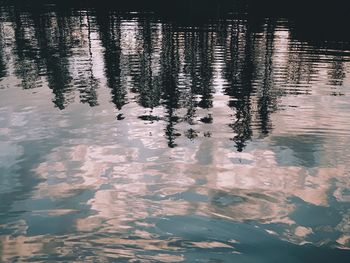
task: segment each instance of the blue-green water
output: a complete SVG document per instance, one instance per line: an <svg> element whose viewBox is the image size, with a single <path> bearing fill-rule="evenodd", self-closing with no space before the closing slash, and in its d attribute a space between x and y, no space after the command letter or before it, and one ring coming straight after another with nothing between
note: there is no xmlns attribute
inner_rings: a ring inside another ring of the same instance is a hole
<svg viewBox="0 0 350 263"><path fill-rule="evenodd" d="M167 20L152 13L121 12L89 8L57 9L53 6L27 9L5 5L0 11L0 262L316 262L350 262L350 43L346 41L298 37L298 30L288 19L266 18L253 21L244 14L231 13L196 23Z"/></svg>

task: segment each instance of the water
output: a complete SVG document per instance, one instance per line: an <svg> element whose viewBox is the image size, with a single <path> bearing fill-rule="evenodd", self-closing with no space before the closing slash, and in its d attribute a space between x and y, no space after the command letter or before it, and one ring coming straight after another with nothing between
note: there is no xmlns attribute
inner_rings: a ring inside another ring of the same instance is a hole
<svg viewBox="0 0 350 263"><path fill-rule="evenodd" d="M27 9L3 4L0 11L0 262L303 262L350 262L350 148L350 42L344 40L304 38L297 24L285 18L253 19L244 13L231 13L194 22L169 20L152 13L129 12L89 8L60 9L52 5Z"/></svg>

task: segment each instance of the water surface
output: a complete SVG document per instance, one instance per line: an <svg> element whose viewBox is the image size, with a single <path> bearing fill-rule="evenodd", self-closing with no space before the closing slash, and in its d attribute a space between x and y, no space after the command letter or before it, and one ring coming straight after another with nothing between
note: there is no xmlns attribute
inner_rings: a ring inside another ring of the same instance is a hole
<svg viewBox="0 0 350 263"><path fill-rule="evenodd" d="M51 5L27 9L5 5L0 10L0 262L282 262L349 262L350 254L350 41L298 37L298 28L286 18L253 19L244 13L231 13L195 23L168 20L151 13L141 13L87 8L61 9Z"/></svg>

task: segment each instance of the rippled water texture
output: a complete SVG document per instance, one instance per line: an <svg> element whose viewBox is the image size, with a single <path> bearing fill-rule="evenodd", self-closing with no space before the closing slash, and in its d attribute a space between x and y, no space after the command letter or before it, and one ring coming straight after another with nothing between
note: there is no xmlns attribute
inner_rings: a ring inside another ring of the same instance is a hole
<svg viewBox="0 0 350 263"><path fill-rule="evenodd" d="M88 9L56 9L53 5L42 9L24 10L4 5L0 10L0 260L4 262L195 262L350 262L350 46L348 42L300 40L296 30L287 19L265 19L253 21L243 15L234 14L194 24L172 22L149 13L133 13Z"/></svg>

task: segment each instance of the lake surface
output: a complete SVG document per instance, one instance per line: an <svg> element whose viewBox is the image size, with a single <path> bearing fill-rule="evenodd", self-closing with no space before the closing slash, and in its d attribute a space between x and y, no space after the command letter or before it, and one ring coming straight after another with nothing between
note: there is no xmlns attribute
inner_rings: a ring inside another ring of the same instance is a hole
<svg viewBox="0 0 350 263"><path fill-rule="evenodd" d="M268 18L254 19L245 13L228 13L193 22L167 19L151 12L133 12L88 8L58 8L51 4L37 9L2 4L0 13L0 262L269 262L350 262L350 41L332 38L316 39L287 18Z"/></svg>

